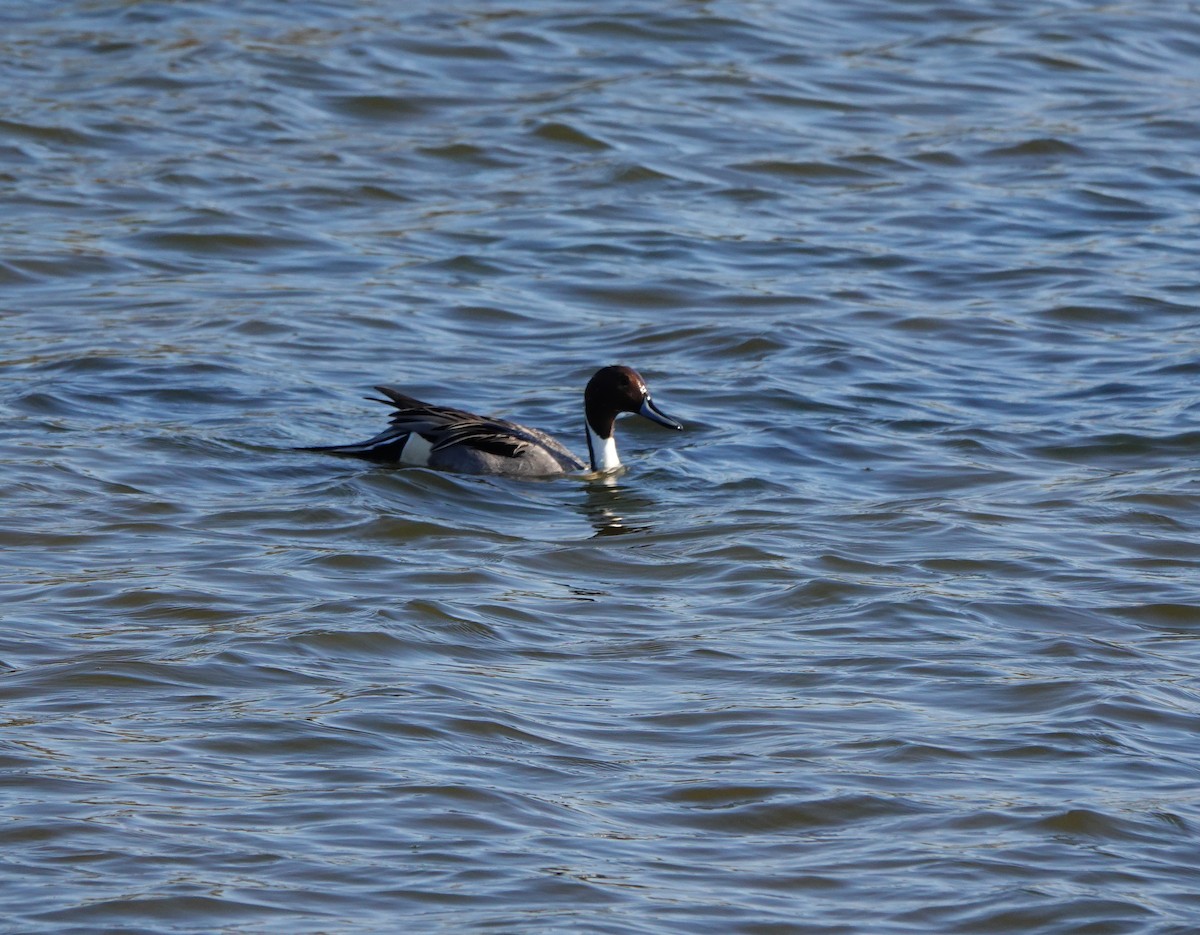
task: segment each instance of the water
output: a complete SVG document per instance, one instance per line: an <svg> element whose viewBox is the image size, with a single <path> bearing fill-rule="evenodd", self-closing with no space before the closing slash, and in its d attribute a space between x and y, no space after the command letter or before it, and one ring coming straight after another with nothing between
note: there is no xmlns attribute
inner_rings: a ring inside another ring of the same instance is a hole
<svg viewBox="0 0 1200 935"><path fill-rule="evenodd" d="M1200 578L1195 237L1200 216L1200 23L1189 3L753 2L226 4L77 1L0 7L4 106L0 114L3 581L0 882L7 932L901 932L1183 933L1199 928ZM544 427L584 451L578 394L596 366L618 360L638 366L684 434L626 420L619 437L629 471L612 486L573 479L527 482L393 470L288 449L365 437L383 425L384 408L359 398L376 382Z"/></svg>

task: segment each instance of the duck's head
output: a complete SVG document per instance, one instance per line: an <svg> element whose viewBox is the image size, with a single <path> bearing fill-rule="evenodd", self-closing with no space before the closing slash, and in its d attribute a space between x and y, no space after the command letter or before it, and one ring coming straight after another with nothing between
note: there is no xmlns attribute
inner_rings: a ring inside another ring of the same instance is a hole
<svg viewBox="0 0 1200 935"><path fill-rule="evenodd" d="M616 415L625 412L634 413L666 427L681 430L682 426L655 406L644 380L635 370L627 366L613 365L601 368L593 375L585 390L585 413L590 428L601 439L611 438Z"/></svg>

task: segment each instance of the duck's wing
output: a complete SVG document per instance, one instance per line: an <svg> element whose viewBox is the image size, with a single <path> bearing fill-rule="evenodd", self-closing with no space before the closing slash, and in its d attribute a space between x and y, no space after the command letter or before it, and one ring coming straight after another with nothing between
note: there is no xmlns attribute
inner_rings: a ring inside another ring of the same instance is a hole
<svg viewBox="0 0 1200 935"><path fill-rule="evenodd" d="M304 450L309 450L356 455L373 459L401 461L406 446L414 433L426 442L429 455L461 446L501 457L518 458L537 440L520 426L502 420L485 418L463 410L426 403L389 386L376 386L376 390L387 398L366 397L396 407L390 418L388 428L365 441L343 445L309 447Z"/></svg>
<svg viewBox="0 0 1200 935"><path fill-rule="evenodd" d="M411 434L415 432L431 443L431 453L462 446L504 457L520 457L535 440L525 427L503 420L485 417L459 409L425 403L388 386L378 386L374 388L388 398L375 400L392 404L397 410L391 414L389 433Z"/></svg>

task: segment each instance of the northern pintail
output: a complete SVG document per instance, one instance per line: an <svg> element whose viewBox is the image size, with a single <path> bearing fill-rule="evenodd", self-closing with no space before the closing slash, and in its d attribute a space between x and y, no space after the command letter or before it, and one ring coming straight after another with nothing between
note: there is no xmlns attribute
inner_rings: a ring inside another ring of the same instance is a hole
<svg viewBox="0 0 1200 935"><path fill-rule="evenodd" d="M386 462L429 467L465 473L541 476L588 470L588 466L554 438L542 431L504 420L482 417L462 410L425 403L389 386L374 387L387 398L366 397L395 406L388 428L368 440L353 444L306 447L300 450L330 452ZM610 472L621 466L614 438L616 416L627 411L678 431L682 426L655 407L643 378L628 366L607 366L595 372L584 392L585 425L591 472Z"/></svg>

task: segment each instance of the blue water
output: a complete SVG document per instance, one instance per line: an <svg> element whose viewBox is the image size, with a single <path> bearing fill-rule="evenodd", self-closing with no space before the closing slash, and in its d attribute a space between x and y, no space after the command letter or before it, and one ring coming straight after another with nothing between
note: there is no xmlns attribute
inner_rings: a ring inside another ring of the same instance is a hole
<svg viewBox="0 0 1200 935"><path fill-rule="evenodd" d="M932 2L415 4L62 3L0 5L0 291L0 893L6 932L91 932L1104 933L1189 933L1199 928L1200 419L1195 242L1200 216L1200 22L1192 5ZM624 419L618 437L628 470L613 482L462 477L292 451L373 435L388 411L361 398L376 384L541 427L583 453L581 390L596 367L617 360L637 367L684 433Z"/></svg>

